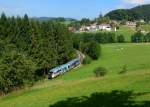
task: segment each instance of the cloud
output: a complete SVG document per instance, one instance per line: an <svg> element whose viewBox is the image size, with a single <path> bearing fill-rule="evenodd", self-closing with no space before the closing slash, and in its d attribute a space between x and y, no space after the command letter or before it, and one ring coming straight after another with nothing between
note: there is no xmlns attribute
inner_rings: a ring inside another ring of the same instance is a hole
<svg viewBox="0 0 150 107"><path fill-rule="evenodd" d="M139 5L142 4L146 4L150 3L150 0L123 0L123 2L130 4L135 4Z"/></svg>

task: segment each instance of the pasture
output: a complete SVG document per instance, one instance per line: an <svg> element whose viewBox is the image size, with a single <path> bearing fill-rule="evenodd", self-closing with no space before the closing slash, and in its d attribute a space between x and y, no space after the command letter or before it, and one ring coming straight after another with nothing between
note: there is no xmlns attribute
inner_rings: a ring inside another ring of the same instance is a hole
<svg viewBox="0 0 150 107"><path fill-rule="evenodd" d="M79 68L71 71L53 80L44 80L38 83L33 87L11 93L3 97L0 97L0 107L84 107L91 107L94 102L96 107L128 107L126 106L133 107L149 107L150 105L150 48L150 44L133 44L129 43L127 44L106 44L102 45L102 54L100 59L91 63L92 64L82 66ZM108 74L104 77L96 78L93 73L94 69L99 66L104 67L108 70ZM128 66L127 67L127 73L123 74L119 74L119 73L124 65Z"/></svg>
<svg viewBox="0 0 150 107"><path fill-rule="evenodd" d="M126 41L129 42L131 42L131 36L135 33L135 29L127 26L125 25L120 26L119 28L115 33L118 35L123 35L124 36Z"/></svg>

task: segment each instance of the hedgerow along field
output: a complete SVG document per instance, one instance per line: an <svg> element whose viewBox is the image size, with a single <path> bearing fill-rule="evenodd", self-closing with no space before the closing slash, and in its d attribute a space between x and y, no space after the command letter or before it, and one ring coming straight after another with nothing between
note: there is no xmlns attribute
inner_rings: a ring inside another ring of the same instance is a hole
<svg viewBox="0 0 150 107"><path fill-rule="evenodd" d="M100 59L91 63L91 64L83 66L77 69L71 71L62 76L59 77L53 80L48 80L42 81L38 83L34 86L30 88L19 91L14 92L0 98L0 107L64 107L75 107L75 105L82 106L87 104L89 105L94 102L95 106L99 104L102 106L109 107L113 107L118 104L119 107L122 107L122 104L126 104L141 105L140 107L150 107L148 106L150 99L150 59L150 44L144 44L108 44L102 45L102 55ZM104 67L108 70L108 74L104 77L96 78L93 73L93 69L100 66ZM127 73L123 74L119 74L119 73L124 65L128 66L127 67ZM81 96L87 96L83 98ZM80 98L80 104L78 101Z"/></svg>
<svg viewBox="0 0 150 107"><path fill-rule="evenodd" d="M125 39L125 42L129 42L130 44L131 40L131 36L135 34L133 33L137 33L136 32L135 28L132 28L126 25L121 25L119 28L119 30L118 28L116 32L112 31L114 33L118 36L121 35L123 35ZM102 33L106 31L100 31L98 32L102 32ZM92 33L98 33L96 32L89 32ZM108 33L107 31L106 33Z"/></svg>

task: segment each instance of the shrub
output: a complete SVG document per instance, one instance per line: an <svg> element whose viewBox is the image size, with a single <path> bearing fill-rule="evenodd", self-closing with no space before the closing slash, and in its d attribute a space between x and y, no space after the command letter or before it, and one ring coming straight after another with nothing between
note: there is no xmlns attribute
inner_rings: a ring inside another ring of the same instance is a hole
<svg viewBox="0 0 150 107"><path fill-rule="evenodd" d="M96 77L105 76L107 73L107 69L103 67L99 67L95 69L94 72L94 73Z"/></svg>
<svg viewBox="0 0 150 107"><path fill-rule="evenodd" d="M118 30L120 29L119 25L115 28Z"/></svg>
<svg viewBox="0 0 150 107"><path fill-rule="evenodd" d="M123 35L119 35L118 37L117 35L117 42L120 43L124 43L125 41L125 39Z"/></svg>
<svg viewBox="0 0 150 107"><path fill-rule="evenodd" d="M93 60L97 60L100 56L101 52L101 48L99 44L100 43L94 42L96 41L92 41L88 43L87 43L85 48L84 49L84 53L85 53L90 56Z"/></svg>
<svg viewBox="0 0 150 107"><path fill-rule="evenodd" d="M146 42L150 42L150 32L148 33L145 35L144 34L144 39L143 37L145 43Z"/></svg>
<svg viewBox="0 0 150 107"><path fill-rule="evenodd" d="M124 65L122 68L122 69L119 74L123 74L127 72L127 65Z"/></svg>
<svg viewBox="0 0 150 107"><path fill-rule="evenodd" d="M144 33L143 35L140 31L131 36L131 39L132 43L139 43L143 42Z"/></svg>
<svg viewBox="0 0 150 107"><path fill-rule="evenodd" d="M88 56L88 55L84 58L83 63L84 64L90 64L92 61L91 57Z"/></svg>

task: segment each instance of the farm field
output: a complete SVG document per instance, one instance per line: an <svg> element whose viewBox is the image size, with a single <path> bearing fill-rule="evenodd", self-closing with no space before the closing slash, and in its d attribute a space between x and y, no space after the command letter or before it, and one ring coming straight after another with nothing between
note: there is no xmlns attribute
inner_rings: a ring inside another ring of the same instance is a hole
<svg viewBox="0 0 150 107"><path fill-rule="evenodd" d="M131 37L135 32L135 30L134 29L129 27L125 25L124 25L120 26L120 27L115 33L118 35L123 35L124 36L126 41L129 42L131 42Z"/></svg>
<svg viewBox="0 0 150 107"><path fill-rule="evenodd" d="M102 45L102 55L100 59L91 63L91 64L83 66L77 69L71 71L62 76L50 81L51 80L45 80L38 83L34 86L30 88L15 92L9 94L3 97L0 97L0 107L77 107L75 106L82 107L91 107L93 102L96 107L127 107L126 104L130 107L149 107L150 105L150 48L150 44L133 44L129 43L127 44L108 44ZM108 74L104 77L100 78L96 78L93 73L94 69L99 66L104 67L108 69ZM128 66L127 67L127 74L119 74L119 73L124 65Z"/></svg>

